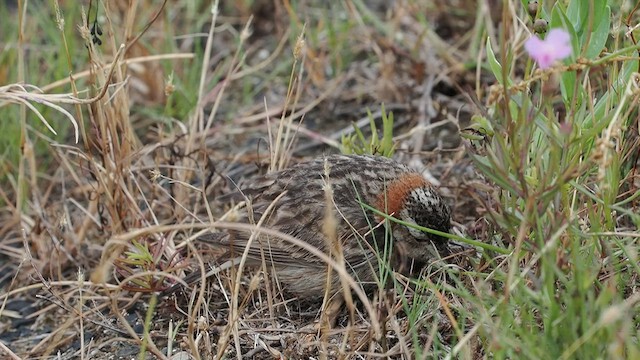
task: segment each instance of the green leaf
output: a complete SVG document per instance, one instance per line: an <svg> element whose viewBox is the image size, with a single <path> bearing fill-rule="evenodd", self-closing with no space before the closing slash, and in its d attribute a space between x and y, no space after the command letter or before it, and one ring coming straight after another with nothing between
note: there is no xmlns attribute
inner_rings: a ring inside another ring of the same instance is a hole
<svg viewBox="0 0 640 360"><path fill-rule="evenodd" d="M572 26L577 32L582 33L583 31L583 27L587 22L589 11L589 0L580 0L576 1L570 1L568 7L566 11L566 18L572 25ZM554 10L561 5L556 2L556 6L554 6Z"/></svg>
<svg viewBox="0 0 640 360"><path fill-rule="evenodd" d="M607 4L607 0L593 0L593 10L590 15L593 17L593 27L598 28L600 23L604 21L610 22L611 18L610 17L610 8ZM593 31L593 29L588 29L586 30ZM590 2L585 2L588 3Z"/></svg>
<svg viewBox="0 0 640 360"><path fill-rule="evenodd" d="M611 10L609 6L606 6L598 15L594 15L594 22L596 29L592 33L584 55L588 59L596 59L604 48L610 33L611 17Z"/></svg>
<svg viewBox="0 0 640 360"><path fill-rule="evenodd" d="M575 71L566 71L561 74L561 79L560 86L564 104L569 104L571 103L575 93L575 91L578 91L580 95L582 95L582 89L576 87L577 76ZM578 108L580 104L582 96L580 97L576 104Z"/></svg>
<svg viewBox="0 0 640 360"><path fill-rule="evenodd" d="M504 84L502 73L502 66L497 60L493 51L489 37L487 37L486 48L487 56L487 60L489 64L491 70L498 82L502 85ZM507 78L507 86L511 86L511 82Z"/></svg>

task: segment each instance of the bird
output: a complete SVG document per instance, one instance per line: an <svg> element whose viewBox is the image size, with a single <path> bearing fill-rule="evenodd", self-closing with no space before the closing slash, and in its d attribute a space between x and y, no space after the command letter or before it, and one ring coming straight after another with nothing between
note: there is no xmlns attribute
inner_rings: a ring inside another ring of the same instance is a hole
<svg viewBox="0 0 640 360"><path fill-rule="evenodd" d="M438 249L446 248L447 238L418 230L400 223L385 220L383 213L409 224L413 224L447 233L451 231L451 210L436 188L420 172L390 158L366 155L329 155L298 163L288 168L255 177L237 191L222 196L224 201L246 201L247 205L237 221L255 224L264 216L261 226L296 238L328 255L332 247L326 227L328 205L334 216L334 233L341 246L345 265L352 277L366 289L376 287L380 262L385 261L396 271L407 274L435 260L430 243ZM302 299L321 298L329 284L333 292L340 291L340 277L335 271L330 273L331 281L327 282L327 263L307 250L276 236L261 234L250 246L247 253L247 265L260 266L265 260L284 290ZM224 236L209 236L202 239L226 250L225 259L241 255L249 243L251 232L231 230ZM389 243L392 238L390 255L385 259L380 255ZM200 279L199 274L192 273L187 283ZM327 186L331 188L332 199L327 199Z"/></svg>

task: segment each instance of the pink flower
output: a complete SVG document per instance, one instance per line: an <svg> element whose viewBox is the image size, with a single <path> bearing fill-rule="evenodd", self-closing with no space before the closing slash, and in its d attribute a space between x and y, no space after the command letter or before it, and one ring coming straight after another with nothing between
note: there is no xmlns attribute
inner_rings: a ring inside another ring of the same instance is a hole
<svg viewBox="0 0 640 360"><path fill-rule="evenodd" d="M557 60L563 59L571 55L572 48L570 42L570 35L564 29L554 28L556 29L551 29L543 41L536 36L533 36L526 41L524 45L526 50L529 54L538 64L541 69L545 69L549 67Z"/></svg>

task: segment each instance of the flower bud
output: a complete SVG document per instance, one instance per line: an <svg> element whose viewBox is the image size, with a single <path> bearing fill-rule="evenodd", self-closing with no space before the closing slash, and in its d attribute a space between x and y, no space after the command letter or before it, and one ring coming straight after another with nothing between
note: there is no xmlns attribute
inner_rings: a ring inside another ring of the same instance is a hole
<svg viewBox="0 0 640 360"><path fill-rule="evenodd" d="M546 20L542 19L536 19L534 22L533 26L533 30L534 32L539 34L544 33L546 33L548 29L548 23Z"/></svg>
<svg viewBox="0 0 640 360"><path fill-rule="evenodd" d="M537 0L530 0L527 7L527 11L529 15L532 19L536 19L538 13L539 5L539 4Z"/></svg>

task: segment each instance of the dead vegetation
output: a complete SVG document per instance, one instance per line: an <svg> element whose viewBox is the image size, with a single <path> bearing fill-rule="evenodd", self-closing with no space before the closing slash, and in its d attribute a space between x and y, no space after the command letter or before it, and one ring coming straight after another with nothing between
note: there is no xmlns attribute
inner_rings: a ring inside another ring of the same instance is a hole
<svg viewBox="0 0 640 360"><path fill-rule="evenodd" d="M0 101L18 104L26 109L20 115L24 136L17 168L7 166L0 195L0 257L1 261L0 330L4 354L18 358L130 358L142 352L161 359L187 353L196 358L425 358L451 351L455 318L452 309L462 305L454 295L438 292L435 283L448 281L444 267L466 266L445 260L425 270L426 284L398 277L394 291L383 287L371 297L354 295L354 302L340 314L335 327L323 322L322 301L303 304L282 291L267 269L237 273L238 267L220 273L217 281L168 298L157 295L196 267L205 271L216 254L196 240L201 234L233 228L251 231L250 225L233 223L235 210L217 199L255 173L279 169L298 159L338 151L341 137L353 131L352 122L366 131L369 121L366 108L379 120L381 103L394 114L397 155L403 162L428 169L452 204L457 230L480 238L488 226L479 218L486 192L492 191L470 167L456 132L473 110L460 89L473 86L475 75L464 63L473 59L474 33L464 22L477 14L472 1L459 1L453 14L451 2L435 1L425 6L410 1L366 6L360 1L345 1L324 10L323 4L256 1L251 7L224 2L217 7L145 1L134 9L129 1L95 2L84 19L58 17L78 26L87 48L87 62L71 65L72 76L53 79L39 89L17 84L0 88ZM33 125L34 113L42 112L42 105L52 108L42 120L55 130L65 118L75 125L56 136ZM192 35L181 33L190 21L202 26ZM48 166L44 166L38 146L47 143ZM471 359L478 349L472 339L464 352ZM17 43L17 53L26 56L28 42ZM59 55L73 60L75 54L61 46ZM187 77L197 74L197 81L187 84ZM56 36L77 36L72 30Z"/></svg>

